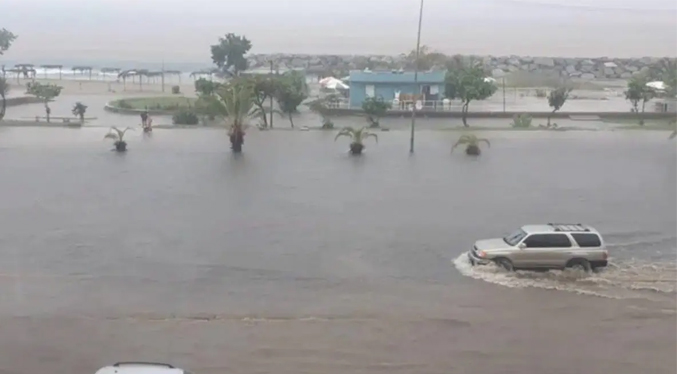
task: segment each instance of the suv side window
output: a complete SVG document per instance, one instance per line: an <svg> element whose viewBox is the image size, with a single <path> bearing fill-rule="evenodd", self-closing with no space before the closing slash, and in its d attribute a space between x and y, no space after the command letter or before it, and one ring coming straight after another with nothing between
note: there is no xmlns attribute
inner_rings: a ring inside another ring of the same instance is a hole
<svg viewBox="0 0 677 374"><path fill-rule="evenodd" d="M571 233L572 236L578 244L578 246L582 248L591 247L601 247L601 241L598 235L593 233Z"/></svg>
<svg viewBox="0 0 677 374"><path fill-rule="evenodd" d="M571 247L571 243L569 239L566 234L555 233L551 234L538 234L530 235L524 242L528 248L566 248Z"/></svg>

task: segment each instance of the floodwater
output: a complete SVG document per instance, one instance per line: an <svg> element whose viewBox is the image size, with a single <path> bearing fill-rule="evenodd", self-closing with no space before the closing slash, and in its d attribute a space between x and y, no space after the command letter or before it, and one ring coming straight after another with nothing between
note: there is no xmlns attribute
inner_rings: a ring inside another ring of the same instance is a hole
<svg viewBox="0 0 677 374"><path fill-rule="evenodd" d="M85 374L118 360L166 361L198 373L484 373L577 373L596 374L675 373L676 338L676 149L667 132L488 132L492 145L478 160L448 151L459 133L426 131L417 132L416 154L409 156L407 131L380 132L378 144L369 143L363 157L348 157L346 139L333 142L334 132L250 131L243 155L231 155L224 130L156 130L149 139L131 132L127 155L111 152L99 129L0 128L0 333L0 373L7 374L62 373ZM572 221L592 224L604 233L612 256L610 269L591 276L565 272L506 274L491 268L472 270L462 256L476 239L504 234L525 223Z"/></svg>

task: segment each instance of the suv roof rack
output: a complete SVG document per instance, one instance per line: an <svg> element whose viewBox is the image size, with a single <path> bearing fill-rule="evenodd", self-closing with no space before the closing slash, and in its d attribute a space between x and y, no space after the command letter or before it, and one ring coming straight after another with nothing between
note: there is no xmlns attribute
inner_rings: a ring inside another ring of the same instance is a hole
<svg viewBox="0 0 677 374"><path fill-rule="evenodd" d="M130 366L134 365L135 366L158 366L165 367L170 369L174 369L175 367L169 364L165 363L158 362L136 361L128 361L124 362L118 362L112 365L113 367Z"/></svg>
<svg viewBox="0 0 677 374"><path fill-rule="evenodd" d="M548 223L548 225L553 227L554 231L559 232L588 232L591 230L584 225L579 223Z"/></svg>

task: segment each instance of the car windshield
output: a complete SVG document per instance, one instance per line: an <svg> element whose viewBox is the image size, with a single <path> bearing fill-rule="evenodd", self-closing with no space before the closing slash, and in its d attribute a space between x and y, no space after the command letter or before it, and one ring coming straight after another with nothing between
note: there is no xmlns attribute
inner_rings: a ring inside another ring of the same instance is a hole
<svg viewBox="0 0 677 374"><path fill-rule="evenodd" d="M525 233L522 229L520 229L504 237L503 240L508 244L512 246L513 246L517 245L526 235L526 231Z"/></svg>

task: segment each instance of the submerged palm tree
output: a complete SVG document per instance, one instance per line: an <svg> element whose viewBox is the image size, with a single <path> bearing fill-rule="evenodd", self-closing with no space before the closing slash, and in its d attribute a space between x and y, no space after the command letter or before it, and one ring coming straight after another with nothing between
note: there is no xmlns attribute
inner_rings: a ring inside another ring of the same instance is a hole
<svg viewBox="0 0 677 374"><path fill-rule="evenodd" d="M362 153L362 152L365 147L363 142L366 138L370 137L374 137L378 144L378 136L374 133L369 132L369 130L365 127L357 130L351 127L345 127L335 136L335 141L342 136L346 136L351 137L352 141L350 145L350 153L354 155L358 155Z"/></svg>
<svg viewBox="0 0 677 374"><path fill-rule="evenodd" d="M80 118L81 123L84 123L84 116L88 107L80 102L77 102L74 106L72 110L72 114Z"/></svg>
<svg viewBox="0 0 677 374"><path fill-rule="evenodd" d="M104 139L114 139L115 150L119 152L125 152L127 144L123 139L125 134L127 130L134 130L130 127L128 127L123 130L121 130L116 127L111 127L108 134L104 135Z"/></svg>
<svg viewBox="0 0 677 374"><path fill-rule="evenodd" d="M254 92L251 82L243 80L237 80L221 88L216 94L215 99L218 100L221 114L227 117L229 128L229 136L231 144L231 148L234 153L238 153L242 152L242 146L244 143L244 138L247 119L255 114L253 110L254 104Z"/></svg>
<svg viewBox="0 0 677 374"><path fill-rule="evenodd" d="M466 145L466 154L476 156L481 154L481 151L479 147L479 142L485 142L490 148L490 143L488 139L483 138L479 138L473 134L463 134L458 140L452 147L452 152L457 146L462 145Z"/></svg>

